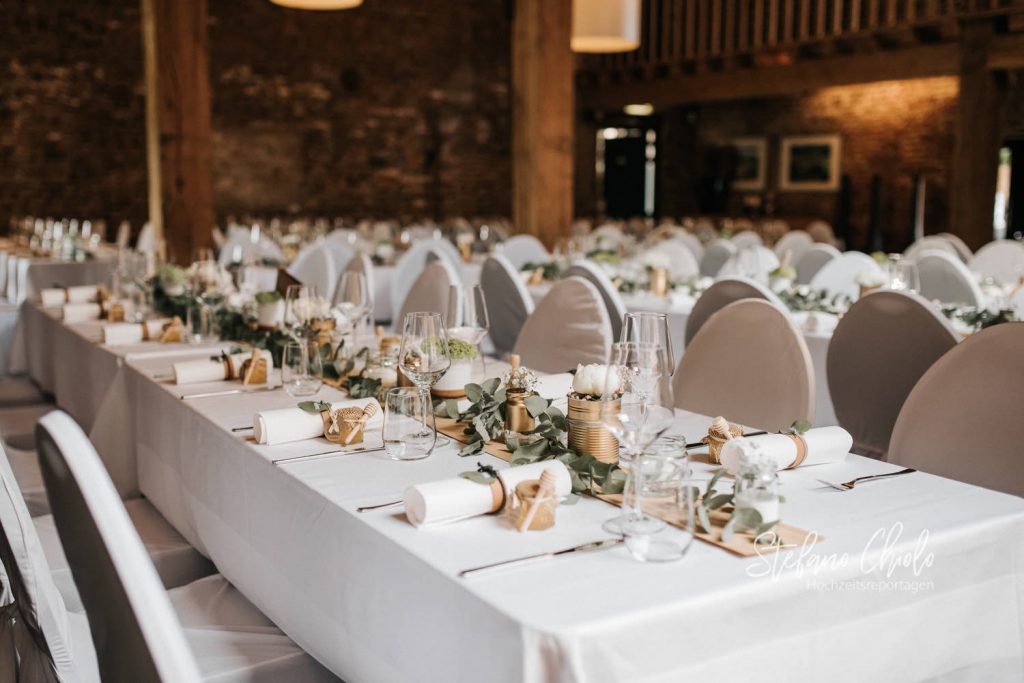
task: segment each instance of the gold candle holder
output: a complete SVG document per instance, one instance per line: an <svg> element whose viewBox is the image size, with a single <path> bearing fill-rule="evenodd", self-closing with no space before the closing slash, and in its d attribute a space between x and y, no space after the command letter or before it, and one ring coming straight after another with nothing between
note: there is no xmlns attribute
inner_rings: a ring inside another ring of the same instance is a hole
<svg viewBox="0 0 1024 683"><path fill-rule="evenodd" d="M649 291L656 296L662 297L667 295L668 291L668 272L666 268L654 267L649 270Z"/></svg>
<svg viewBox="0 0 1024 683"><path fill-rule="evenodd" d="M617 463L619 458L619 445L617 439L608 432L601 420L601 410L603 401L576 398L569 394L567 418L569 447L578 454L587 454L604 463ZM617 399L611 403L610 409L617 410L620 401Z"/></svg>
<svg viewBox="0 0 1024 683"><path fill-rule="evenodd" d="M505 428L506 432L523 433L532 430L535 426L535 419L529 415L525 402L526 398L536 393L523 390L507 390L506 395L506 413Z"/></svg>

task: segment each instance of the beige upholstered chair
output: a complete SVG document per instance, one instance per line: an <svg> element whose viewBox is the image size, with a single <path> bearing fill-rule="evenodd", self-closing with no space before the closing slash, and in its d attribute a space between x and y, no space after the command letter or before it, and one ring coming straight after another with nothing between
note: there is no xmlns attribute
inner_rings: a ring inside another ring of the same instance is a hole
<svg viewBox="0 0 1024 683"><path fill-rule="evenodd" d="M807 232L802 230L792 230L784 234L775 244L773 249L780 261L784 258L786 253L790 252L790 264L795 263L809 246L813 244L813 240Z"/></svg>
<svg viewBox="0 0 1024 683"><path fill-rule="evenodd" d="M856 452L876 458L884 458L888 450L890 437L901 407L916 383L932 364L957 344L959 338L947 319L927 300L911 292L879 291L868 295L856 302L841 319L829 344L827 360L828 385L836 415L840 425L852 434Z"/></svg>
<svg viewBox="0 0 1024 683"><path fill-rule="evenodd" d="M793 265L796 271L798 284L809 284L816 273L827 263L833 259L839 257L840 251L830 244L816 242L805 249L799 258L794 260Z"/></svg>
<svg viewBox="0 0 1024 683"><path fill-rule="evenodd" d="M409 290L398 316L394 319L393 324L396 331L400 334L406 313L419 311L439 313L445 316L447 312L451 286L461 287L461 282L458 274L446 260L440 259L427 265Z"/></svg>
<svg viewBox="0 0 1024 683"><path fill-rule="evenodd" d="M624 317L627 311L620 295L615 285L600 266L590 261L585 260L576 263L565 270L564 277L576 276L589 281L599 293L606 307L614 339L618 339L620 335Z"/></svg>
<svg viewBox="0 0 1024 683"><path fill-rule="evenodd" d="M983 246L973 255L968 264L971 271L994 279L1002 284L1016 284L1024 274L1024 244L1016 240L995 240Z"/></svg>
<svg viewBox="0 0 1024 683"><path fill-rule="evenodd" d="M578 363L603 363L607 361L613 339L612 331L606 307L596 287L585 279L571 276L556 283L523 325L515 346L515 353L519 354L523 365L542 372L553 373L574 369Z"/></svg>
<svg viewBox="0 0 1024 683"><path fill-rule="evenodd" d="M733 422L770 431L786 429L796 420L813 421L815 388L812 362L806 344L786 313L767 301L748 299L729 304L710 318L687 347L673 378L673 386L676 407L710 416L721 415Z"/></svg>
<svg viewBox="0 0 1024 683"><path fill-rule="evenodd" d="M723 239L713 239L706 247L700 262L700 275L708 277L715 277L726 263L736 254L737 248L731 241Z"/></svg>
<svg viewBox="0 0 1024 683"><path fill-rule="evenodd" d="M489 325L488 333L496 351L500 354L508 353L513 349L523 325L534 309L534 301L518 273L511 263L502 254L496 254L484 261L480 276L480 284L487 302Z"/></svg>
<svg viewBox="0 0 1024 683"><path fill-rule="evenodd" d="M889 460L893 463L1024 497L1024 421L1019 418L1024 399L1024 353L1024 323L1004 323L981 331L963 341L937 361L922 377L911 392L897 418L890 445Z"/></svg>
<svg viewBox="0 0 1024 683"><path fill-rule="evenodd" d="M720 280L710 287L699 297L686 321L685 340L687 346L697 333L709 318L724 307L736 301L749 298L765 300L785 311L785 307L779 297L764 286L754 281L744 278L737 277Z"/></svg>
<svg viewBox="0 0 1024 683"><path fill-rule="evenodd" d="M342 277L345 273L362 273L366 281L368 291L372 294L376 293L375 286L374 269L372 261L368 255L364 253L356 253L348 262L342 273ZM339 277L338 285L340 283L341 277ZM337 286L335 289L337 293Z"/></svg>
<svg viewBox="0 0 1024 683"><path fill-rule="evenodd" d="M920 284L920 293L929 300L936 300L946 303L955 303L978 307L984 306L985 296L973 275L957 256L946 252L926 250L916 258Z"/></svg>

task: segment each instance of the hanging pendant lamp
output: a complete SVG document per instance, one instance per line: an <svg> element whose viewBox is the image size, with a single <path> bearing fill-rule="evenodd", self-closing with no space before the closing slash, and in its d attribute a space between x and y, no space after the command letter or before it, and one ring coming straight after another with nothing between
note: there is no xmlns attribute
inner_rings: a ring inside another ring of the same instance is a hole
<svg viewBox="0 0 1024 683"><path fill-rule="evenodd" d="M608 53L632 51L640 47L641 15L642 0L573 0L573 7L571 49L576 52L591 53Z"/></svg>
<svg viewBox="0 0 1024 683"><path fill-rule="evenodd" d="M274 4L288 8L310 10L340 10L353 8L362 4L363 0L270 0Z"/></svg>

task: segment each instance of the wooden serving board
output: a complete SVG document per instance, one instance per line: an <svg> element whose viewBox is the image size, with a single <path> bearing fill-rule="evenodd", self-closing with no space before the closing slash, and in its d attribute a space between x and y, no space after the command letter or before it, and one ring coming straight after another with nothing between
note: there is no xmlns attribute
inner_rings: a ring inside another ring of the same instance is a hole
<svg viewBox="0 0 1024 683"><path fill-rule="evenodd" d="M782 522L773 529L780 535L781 545L755 545L753 536L749 533L736 533L728 543L721 540L721 532L730 515L727 511L720 509L710 512L709 517L713 528L711 533L696 531L694 535L701 540L743 557L752 557L786 548L808 546L825 539L815 533ZM445 417L435 417L436 431L464 444L468 441L468 436L464 433L465 425L453 419ZM649 507L644 511L681 529L686 525L678 507L667 505L654 505L653 509ZM491 441L484 446L484 451L507 462L511 460L512 454L503 443ZM616 506L621 506L622 494L594 495L594 497Z"/></svg>

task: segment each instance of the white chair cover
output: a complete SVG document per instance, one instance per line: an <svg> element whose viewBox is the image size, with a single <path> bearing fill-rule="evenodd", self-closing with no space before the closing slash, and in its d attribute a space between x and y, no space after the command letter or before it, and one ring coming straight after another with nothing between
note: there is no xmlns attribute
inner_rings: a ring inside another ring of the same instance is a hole
<svg viewBox="0 0 1024 683"><path fill-rule="evenodd" d="M118 227L115 240L116 246L123 249L128 247L131 235L131 227L129 221L121 221Z"/></svg>
<svg viewBox="0 0 1024 683"><path fill-rule="evenodd" d="M502 254L495 254L484 262L481 270L480 283L487 305L489 324L488 332L495 349L501 356L513 350L523 325L534 309L533 299L516 269Z"/></svg>
<svg viewBox="0 0 1024 683"><path fill-rule="evenodd" d="M996 240L985 245L976 252L969 262L969 270L991 278L1004 285L1017 284L1024 276L1024 243L1013 240Z"/></svg>
<svg viewBox="0 0 1024 683"><path fill-rule="evenodd" d="M855 251L849 251L841 254L824 265L813 277L810 282L811 288L817 290L826 290L832 294L844 294L852 300L858 299L860 289L857 280L858 275L865 271L882 273L882 269L874 259L864 253Z"/></svg>
<svg viewBox="0 0 1024 683"><path fill-rule="evenodd" d="M951 241L940 235L928 235L917 240L905 249L903 253L904 258L909 259L916 259L926 252L931 251L938 251L946 253L959 259L961 258L959 253Z"/></svg>
<svg viewBox="0 0 1024 683"><path fill-rule="evenodd" d="M793 265L798 261L806 249L811 246L814 242L810 235L806 232L802 230L791 230L783 235L775 244L773 250L781 262L787 252L790 252L790 264Z"/></svg>
<svg viewBox="0 0 1024 683"><path fill-rule="evenodd" d="M302 284L307 286L314 287L318 296L331 300L338 276L331 254L323 245L318 244L298 255L294 262L288 267L287 272Z"/></svg>
<svg viewBox="0 0 1024 683"><path fill-rule="evenodd" d="M832 244L814 243L806 248L800 257L794 261L793 266L796 271L798 284L809 284L814 275L827 263L833 259L839 257L840 253Z"/></svg>
<svg viewBox="0 0 1024 683"><path fill-rule="evenodd" d="M355 253L352 247L346 243L335 240L330 240L326 239L322 241L322 245L329 255L334 267L334 272L340 276L345 270Z"/></svg>
<svg viewBox="0 0 1024 683"><path fill-rule="evenodd" d="M677 238L673 238L662 242L652 247L647 251L662 254L669 260L668 270L675 278L686 279L700 275L699 263L687 241Z"/></svg>
<svg viewBox="0 0 1024 683"><path fill-rule="evenodd" d="M827 363L828 386L838 423L852 434L857 452L883 459L888 451L891 434L901 407L916 383L932 364L957 344L959 338L950 323L929 301L914 293L898 291L878 291L867 295L855 303L840 320L828 346Z"/></svg>
<svg viewBox="0 0 1024 683"><path fill-rule="evenodd" d="M780 298L766 286L747 278L727 278L716 282L703 292L696 302L687 319L685 333L685 342L687 346L705 323L718 311L737 301L751 298L767 301L783 312L787 310Z"/></svg>
<svg viewBox="0 0 1024 683"><path fill-rule="evenodd" d="M779 266L779 261L774 252L766 247L760 246L749 246L740 249L721 267L715 277L719 279L741 276L748 277L753 275L758 280L767 281L770 272Z"/></svg>
<svg viewBox="0 0 1024 683"><path fill-rule="evenodd" d="M151 253L157 250L155 231L154 227L150 222L146 222L143 226L136 241L135 251L142 253Z"/></svg>
<svg viewBox="0 0 1024 683"><path fill-rule="evenodd" d="M937 235L944 238L954 247L962 261L969 263L973 256L973 252L961 238L954 234L946 232L941 233Z"/></svg>
<svg viewBox="0 0 1024 683"><path fill-rule="evenodd" d="M234 227L229 230L225 243L218 255L219 264L226 267L236 263L244 263L255 260L266 259L284 263L285 259L283 252L278 245L266 237L261 237L257 243L252 243L250 230L242 227Z"/></svg>
<svg viewBox="0 0 1024 683"><path fill-rule="evenodd" d="M541 372L550 373L564 372L573 369L580 363L606 363L613 339L612 331L607 309L597 288L586 279L570 276L556 283L541 301L522 327L514 351L520 355L523 365Z"/></svg>
<svg viewBox="0 0 1024 683"><path fill-rule="evenodd" d="M590 239L593 247L606 250L614 250L626 240L622 228L615 224L609 223L597 227L590 235Z"/></svg>
<svg viewBox="0 0 1024 683"><path fill-rule="evenodd" d="M1020 420L1020 408L1024 401L1024 353L1024 323L1006 323L990 327L968 337L938 360L922 377L911 392L898 416L890 445L889 460L901 465L1024 497L1024 420Z"/></svg>
<svg viewBox="0 0 1024 683"><path fill-rule="evenodd" d="M980 307L984 305L985 299L983 292L972 274L956 255L940 251L926 250L916 260L920 283L920 294L930 300L937 300L944 303L957 303L971 306Z"/></svg>
<svg viewBox="0 0 1024 683"><path fill-rule="evenodd" d="M784 311L766 301L750 299L731 303L711 317L687 347L673 378L673 387L676 407L707 415L722 415L732 422L769 431L786 430L798 419L813 422L815 389L812 361L804 339Z"/></svg>
<svg viewBox="0 0 1024 683"><path fill-rule="evenodd" d="M614 339L618 339L620 335L624 317L627 311L626 307L616 287L605 272L595 263L585 260L573 264L564 273L564 277L580 277L587 280L596 287L602 298L606 307Z"/></svg>
<svg viewBox="0 0 1024 683"><path fill-rule="evenodd" d="M700 275L708 277L715 277L726 263L735 255L737 250L735 244L728 240L717 238L708 244L700 263Z"/></svg>
<svg viewBox="0 0 1024 683"><path fill-rule="evenodd" d="M545 263L551 260L551 255L540 240L529 234L518 234L512 236L500 245L500 252L517 271L528 263Z"/></svg>
<svg viewBox="0 0 1024 683"><path fill-rule="evenodd" d="M368 290L374 297L376 292L375 287L374 267L371 259L366 253L356 253L348 262L342 273L342 274L350 272L355 273L363 273ZM373 315L373 310L371 309L371 318ZM339 285L341 276L339 276Z"/></svg>
<svg viewBox="0 0 1024 683"><path fill-rule="evenodd" d="M752 230L741 230L732 237L732 241L738 251L750 247L758 247L763 246L763 240L757 233Z"/></svg>
<svg viewBox="0 0 1024 683"><path fill-rule="evenodd" d="M413 284L419 276L430 259L431 253L436 258L444 258L453 268L455 272L461 274L460 257L456 248L448 240L438 239L427 239L415 243L400 257L394 269L394 273L390 285L391 309L394 313L400 311L405 300ZM397 322L401 322L401 318L396 318Z"/></svg>
<svg viewBox="0 0 1024 683"><path fill-rule="evenodd" d="M704 255L705 249L699 238L695 235L680 229L679 233L672 236L666 241L681 243L689 249L694 259L695 263L699 265Z"/></svg>
<svg viewBox="0 0 1024 683"><path fill-rule="evenodd" d="M396 333L401 334L403 322L407 313L414 312L430 312L439 313L443 316L447 314L451 286L462 287L461 282L458 275L447 261L442 258L426 266L409 291L408 295L400 308L398 317L393 321Z"/></svg>

